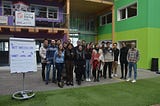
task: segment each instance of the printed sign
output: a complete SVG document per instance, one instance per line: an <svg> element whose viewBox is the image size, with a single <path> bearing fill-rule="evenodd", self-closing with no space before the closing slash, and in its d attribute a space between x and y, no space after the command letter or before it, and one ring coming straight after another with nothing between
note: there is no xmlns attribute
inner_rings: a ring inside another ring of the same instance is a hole
<svg viewBox="0 0 160 106"><path fill-rule="evenodd" d="M0 16L0 25L8 25L8 17L6 16Z"/></svg>
<svg viewBox="0 0 160 106"><path fill-rule="evenodd" d="M36 47L35 40L33 39L16 38L10 38L10 65L11 73L24 73L32 71L32 72L37 71L36 53Z"/></svg>
<svg viewBox="0 0 160 106"><path fill-rule="evenodd" d="M29 12L20 11L16 11L16 15L15 24L21 26L35 26L35 13Z"/></svg>

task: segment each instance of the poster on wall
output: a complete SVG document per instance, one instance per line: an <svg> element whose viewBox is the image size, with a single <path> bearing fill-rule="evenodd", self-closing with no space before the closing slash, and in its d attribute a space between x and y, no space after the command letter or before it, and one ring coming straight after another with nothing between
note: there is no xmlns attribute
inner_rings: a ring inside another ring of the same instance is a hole
<svg viewBox="0 0 160 106"><path fill-rule="evenodd" d="M15 14L15 24L19 26L35 26L35 13L29 12L20 11L16 11Z"/></svg>
<svg viewBox="0 0 160 106"><path fill-rule="evenodd" d="M16 38L15 38L10 38L10 48L9 52L10 60L10 67L11 73L21 73L32 72L36 72L37 70L36 53L36 47L35 40L33 39Z"/></svg>
<svg viewBox="0 0 160 106"><path fill-rule="evenodd" d="M0 16L0 25L8 25L8 17L6 16Z"/></svg>

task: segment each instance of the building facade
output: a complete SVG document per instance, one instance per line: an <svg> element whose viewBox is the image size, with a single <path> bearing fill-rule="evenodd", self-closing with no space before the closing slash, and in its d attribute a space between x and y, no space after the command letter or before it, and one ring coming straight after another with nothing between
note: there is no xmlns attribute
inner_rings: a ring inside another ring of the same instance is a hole
<svg viewBox="0 0 160 106"><path fill-rule="evenodd" d="M160 47L159 49L160 41L160 22L159 18L160 16L158 12L159 9L160 11L160 5L159 7L160 1L158 0L114 0L115 14L115 20L114 18L115 24L115 30L114 39L113 39L112 30L112 24L107 24L98 27L98 40L102 40L106 39L108 40L114 40L114 41L119 43L123 41L126 41L128 44L133 41L136 42L136 45L140 52L140 60L138 63L138 68L149 69L151 68L151 59L154 58L160 58Z"/></svg>

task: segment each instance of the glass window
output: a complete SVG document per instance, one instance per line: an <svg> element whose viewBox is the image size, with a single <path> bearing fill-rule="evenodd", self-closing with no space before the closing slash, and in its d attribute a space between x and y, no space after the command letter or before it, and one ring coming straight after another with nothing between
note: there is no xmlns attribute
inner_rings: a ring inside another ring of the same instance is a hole
<svg viewBox="0 0 160 106"><path fill-rule="evenodd" d="M48 18L51 18L58 19L58 9L56 8L48 8Z"/></svg>
<svg viewBox="0 0 160 106"><path fill-rule="evenodd" d="M3 3L3 15L12 15L12 3L8 1L3 1L2 5Z"/></svg>
<svg viewBox="0 0 160 106"><path fill-rule="evenodd" d="M130 17L137 16L137 4L138 3L134 4L128 7L127 9L128 13L127 11L128 15L128 19Z"/></svg>
<svg viewBox="0 0 160 106"><path fill-rule="evenodd" d="M107 24L112 23L112 13L110 12L105 15L101 16L100 17L100 25L104 25Z"/></svg>
<svg viewBox="0 0 160 106"><path fill-rule="evenodd" d="M107 24L112 23L112 13L111 13L107 15Z"/></svg>
<svg viewBox="0 0 160 106"><path fill-rule="evenodd" d="M121 20L127 19L131 17L137 16L137 3L135 3L133 4L128 6L122 9L119 9L118 12L118 16L117 14L118 17L119 22Z"/></svg>
<svg viewBox="0 0 160 106"><path fill-rule="evenodd" d="M120 19L123 20L121 19L126 19L126 9L121 9L120 12Z"/></svg>

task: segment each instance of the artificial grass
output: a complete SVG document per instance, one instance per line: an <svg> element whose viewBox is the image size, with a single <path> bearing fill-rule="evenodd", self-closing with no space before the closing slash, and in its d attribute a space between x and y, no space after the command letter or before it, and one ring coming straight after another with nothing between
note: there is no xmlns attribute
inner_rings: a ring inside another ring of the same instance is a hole
<svg viewBox="0 0 160 106"><path fill-rule="evenodd" d="M85 87L68 89L63 89L51 91L41 92L37 92L35 97L31 99L22 101L11 99L11 96L0 96L0 106L149 106L153 104L157 104L160 103L160 76L156 78L140 80L133 84L129 82L122 82L118 83L101 85L89 87Z"/></svg>

